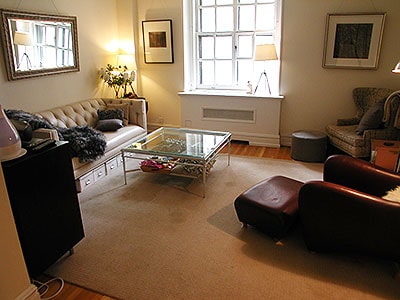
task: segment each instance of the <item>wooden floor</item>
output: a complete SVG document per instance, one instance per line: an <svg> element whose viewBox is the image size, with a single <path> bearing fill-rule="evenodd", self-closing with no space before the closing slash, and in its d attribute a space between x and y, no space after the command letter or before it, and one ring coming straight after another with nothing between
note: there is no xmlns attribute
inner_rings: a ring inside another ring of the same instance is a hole
<svg viewBox="0 0 400 300"><path fill-rule="evenodd" d="M246 143L238 142L231 142L231 154L236 155L255 157L264 158L270 158L291 160L290 151L289 147L274 148L270 148L257 146L251 146ZM86 289L65 282L63 287L61 291L57 296L51 299L60 300L81 300L83 299L88 300L114 300L114 299ZM49 285L49 291L41 298L48 298L58 290L59 286L58 282L54 282ZM41 282L44 282L50 278L43 276L40 279ZM227 153L227 148L222 151Z"/></svg>

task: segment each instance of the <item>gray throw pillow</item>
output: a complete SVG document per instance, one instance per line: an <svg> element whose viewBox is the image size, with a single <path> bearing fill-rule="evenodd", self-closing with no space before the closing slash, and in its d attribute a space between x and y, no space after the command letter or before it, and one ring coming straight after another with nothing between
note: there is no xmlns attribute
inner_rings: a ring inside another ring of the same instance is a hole
<svg viewBox="0 0 400 300"><path fill-rule="evenodd" d="M105 132L106 131L115 131L123 127L123 121L119 119L107 119L103 120L100 120L98 121L95 129Z"/></svg>
<svg viewBox="0 0 400 300"><path fill-rule="evenodd" d="M380 127L381 125L384 112L384 103L385 102L381 101L376 103L368 109L361 119L359 124L356 130L357 135L362 135L364 131L364 130L381 128Z"/></svg>
<svg viewBox="0 0 400 300"><path fill-rule="evenodd" d="M98 110L98 120L117 119L124 121L124 113L123 109L117 108L119 109L114 109Z"/></svg>

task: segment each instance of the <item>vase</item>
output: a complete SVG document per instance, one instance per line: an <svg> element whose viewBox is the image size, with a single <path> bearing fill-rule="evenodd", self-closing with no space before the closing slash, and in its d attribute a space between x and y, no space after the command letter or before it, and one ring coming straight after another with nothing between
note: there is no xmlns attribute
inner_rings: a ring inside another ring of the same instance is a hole
<svg viewBox="0 0 400 300"><path fill-rule="evenodd" d="M0 161L10 160L19 156L24 152L21 148L21 141L17 131L10 121L7 117L3 110L0 104Z"/></svg>

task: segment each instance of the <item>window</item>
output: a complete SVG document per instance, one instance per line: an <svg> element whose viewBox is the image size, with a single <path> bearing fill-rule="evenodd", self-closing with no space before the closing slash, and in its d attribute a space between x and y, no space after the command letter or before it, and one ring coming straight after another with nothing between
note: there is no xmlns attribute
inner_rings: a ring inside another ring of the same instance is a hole
<svg viewBox="0 0 400 300"><path fill-rule="evenodd" d="M192 51L191 68L186 69L191 71L191 86L197 89L246 89L248 80L256 84L264 68L264 63L268 65L268 77L278 85L279 63L270 61L266 62L259 62L253 61L255 45L271 43L278 44L280 29L280 0L193 0L192 13L193 32L191 33L192 41L191 45Z"/></svg>
<svg viewBox="0 0 400 300"><path fill-rule="evenodd" d="M66 23L44 22L34 22L16 21L16 30L19 31L29 33L33 40L30 44L31 47L26 47L27 44L17 45L17 52L18 70L24 70L62 67L74 65L73 52L73 48L71 28L71 24ZM24 59L28 60L25 63Z"/></svg>
<svg viewBox="0 0 400 300"><path fill-rule="evenodd" d="M35 24L36 48L40 63L40 67L48 68L53 67L59 67L68 66L73 64L72 49L72 36L69 23L65 25L63 24L48 23L46 24L42 23L40 24Z"/></svg>

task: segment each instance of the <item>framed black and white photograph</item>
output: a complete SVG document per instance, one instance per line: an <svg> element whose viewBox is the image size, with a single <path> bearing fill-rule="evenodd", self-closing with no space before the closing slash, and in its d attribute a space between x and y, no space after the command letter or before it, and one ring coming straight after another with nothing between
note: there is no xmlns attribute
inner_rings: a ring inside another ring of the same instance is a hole
<svg viewBox="0 0 400 300"><path fill-rule="evenodd" d="M172 38L172 20L168 19L166 20L156 20L142 21L143 38L144 52L144 57L145 63L172 63L174 62Z"/></svg>
<svg viewBox="0 0 400 300"><path fill-rule="evenodd" d="M378 65L385 18L386 13L371 13L364 14L327 14L323 62L323 68L376 69Z"/></svg>

